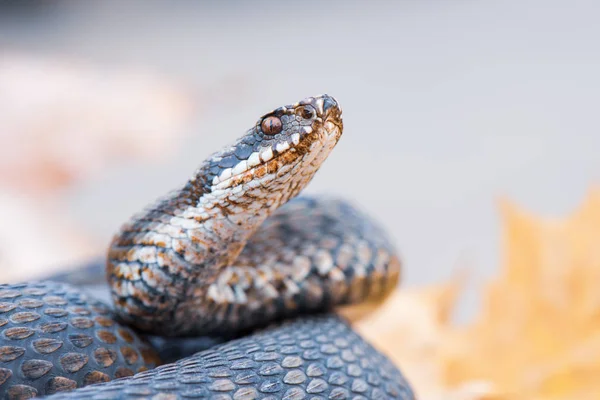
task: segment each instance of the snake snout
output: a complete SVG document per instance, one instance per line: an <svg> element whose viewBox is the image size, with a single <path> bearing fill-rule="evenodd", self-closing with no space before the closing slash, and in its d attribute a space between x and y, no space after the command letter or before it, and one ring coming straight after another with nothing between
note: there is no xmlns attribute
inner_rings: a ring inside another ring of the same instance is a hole
<svg viewBox="0 0 600 400"><path fill-rule="evenodd" d="M337 101L334 97L328 95L324 95L323 98L323 111L326 115L331 111L336 109L340 109Z"/></svg>
<svg viewBox="0 0 600 400"><path fill-rule="evenodd" d="M341 119L341 108L338 101L332 96L327 95L323 95L322 99L323 103L322 108L323 106L323 117L325 120L334 119Z"/></svg>
<svg viewBox="0 0 600 400"><path fill-rule="evenodd" d="M322 107L322 118L325 123L325 126L331 128L327 131L331 131L334 126L341 132L343 128L342 115L342 111L338 101L332 96L324 94L326 95L322 95L320 99Z"/></svg>

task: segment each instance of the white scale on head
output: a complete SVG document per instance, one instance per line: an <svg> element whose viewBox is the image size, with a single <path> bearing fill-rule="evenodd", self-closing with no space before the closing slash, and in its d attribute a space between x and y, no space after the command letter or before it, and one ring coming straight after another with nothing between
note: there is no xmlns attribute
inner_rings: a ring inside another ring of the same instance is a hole
<svg viewBox="0 0 600 400"><path fill-rule="evenodd" d="M259 152L254 152L245 160L241 161L233 167L224 169L221 174L213 178L212 184L217 190L229 187L232 178L241 174L254 167L272 160L274 156L273 147L270 146L263 149ZM282 153L290 149L290 143L286 141L275 144L275 149L278 153ZM295 133L291 136L292 144L297 146L300 142L300 133ZM304 134L310 134L313 129L309 126L303 127Z"/></svg>

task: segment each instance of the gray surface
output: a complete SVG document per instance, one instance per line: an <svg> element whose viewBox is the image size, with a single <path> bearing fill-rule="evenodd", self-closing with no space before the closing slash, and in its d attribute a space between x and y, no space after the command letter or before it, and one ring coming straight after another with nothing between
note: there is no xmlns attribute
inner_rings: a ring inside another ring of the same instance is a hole
<svg viewBox="0 0 600 400"><path fill-rule="evenodd" d="M187 177L205 156L244 132L260 114L276 106L325 91L339 98L345 113L345 137L308 189L312 192L333 191L352 199L372 212L393 233L404 256L408 283L425 283L448 277L457 265L471 265L482 277L489 277L499 265L499 220L495 203L497 196L506 195L532 210L559 215L577 206L591 183L598 181L600 166L597 110L600 85L598 3L594 1L500 0L495 1L347 2L221 2L217 9L204 2L145 3L135 2L58 3L63 6L42 8L35 20L22 11L19 18L4 18L0 24L0 42L13 48L48 54L74 55L104 65L145 65L184 82L197 91L200 102L198 117L178 158L164 165L116 166L95 181L64 195L75 216L85 220L106 241L121 221L145 203ZM467 298L463 314L473 310L474 296ZM131 179L139 179L140 185L129 185Z"/></svg>

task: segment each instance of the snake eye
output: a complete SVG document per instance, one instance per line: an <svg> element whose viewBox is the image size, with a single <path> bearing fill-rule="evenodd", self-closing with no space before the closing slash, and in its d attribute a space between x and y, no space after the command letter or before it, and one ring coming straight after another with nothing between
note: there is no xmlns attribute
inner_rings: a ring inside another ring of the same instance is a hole
<svg viewBox="0 0 600 400"><path fill-rule="evenodd" d="M267 135L275 135L281 132L282 128L282 124L281 120L277 117L273 116L269 116L262 121L261 126L262 132Z"/></svg>
<svg viewBox="0 0 600 400"><path fill-rule="evenodd" d="M311 106L303 106L298 109L297 114L301 116L304 119L309 119L313 118L315 114L315 109Z"/></svg>

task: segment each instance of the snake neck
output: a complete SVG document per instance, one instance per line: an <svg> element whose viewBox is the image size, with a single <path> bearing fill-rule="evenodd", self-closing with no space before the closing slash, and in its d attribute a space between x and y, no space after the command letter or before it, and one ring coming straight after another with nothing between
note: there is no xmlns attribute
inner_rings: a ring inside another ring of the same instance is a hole
<svg viewBox="0 0 600 400"><path fill-rule="evenodd" d="M121 259L126 251L129 261L143 262L149 265L155 262L160 266L160 254L171 253L169 264L179 260L191 274L196 275L230 265L235 261L247 241L273 212L299 193L310 181L321 163L335 144L331 144L305 154L311 155L297 162L303 153L289 152L274 159L260 168L238 177L236 182L230 182L228 186L212 184L210 178L211 164L218 162L218 158L204 164L184 186L158 201L123 227L111 244L109 258ZM148 253L156 253L156 257L148 257Z"/></svg>

